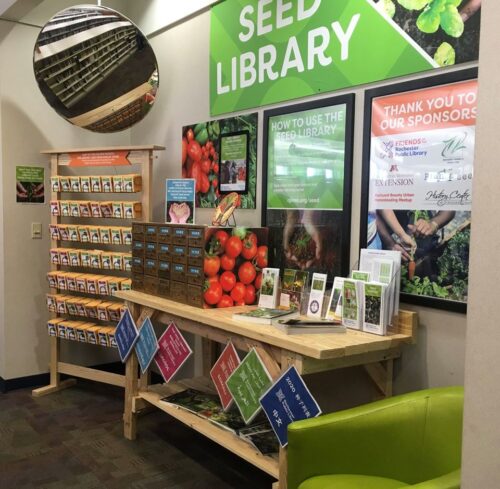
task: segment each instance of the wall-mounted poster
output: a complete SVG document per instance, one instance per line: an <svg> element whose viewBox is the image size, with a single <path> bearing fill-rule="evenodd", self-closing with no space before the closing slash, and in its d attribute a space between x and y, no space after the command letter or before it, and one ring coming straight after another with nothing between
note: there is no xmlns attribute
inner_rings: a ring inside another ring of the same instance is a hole
<svg viewBox="0 0 500 489"><path fill-rule="evenodd" d="M210 46L210 109L213 116L393 78L477 60L479 47L481 0L299 0L289 1L268 0L218 1L211 11Z"/></svg>
<svg viewBox="0 0 500 489"><path fill-rule="evenodd" d="M195 124L183 127L182 138L182 178L193 178L196 182L196 207L207 208L215 208L223 193L237 192L240 196L240 209L255 209L256 203L257 157L257 135L258 113L253 113L229 118Z"/></svg>
<svg viewBox="0 0 500 489"><path fill-rule="evenodd" d="M287 268L305 270L327 274L330 281L337 275L346 275L349 270L349 260L352 153L352 136L354 95L338 97L291 106L265 112L264 137L264 149L263 224L270 228L269 260L271 265L282 269Z"/></svg>
<svg viewBox="0 0 500 489"><path fill-rule="evenodd" d="M195 224L195 179L166 179L165 222L177 224Z"/></svg>
<svg viewBox="0 0 500 489"><path fill-rule="evenodd" d="M473 69L368 91L366 95L363 182L363 193L361 231L361 247L402 251L402 288L402 301L465 312L468 292L469 243L470 238L474 149L477 103L477 70Z"/></svg>
<svg viewBox="0 0 500 489"><path fill-rule="evenodd" d="M16 166L16 203L44 203L44 167L20 166Z"/></svg>

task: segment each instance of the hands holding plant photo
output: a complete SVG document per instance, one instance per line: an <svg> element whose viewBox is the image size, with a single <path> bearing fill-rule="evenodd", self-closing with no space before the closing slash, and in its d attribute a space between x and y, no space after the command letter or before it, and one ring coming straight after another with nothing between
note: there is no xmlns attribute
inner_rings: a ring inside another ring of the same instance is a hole
<svg viewBox="0 0 500 489"><path fill-rule="evenodd" d="M172 223L179 224L185 224L188 220L191 215L191 211L189 205L184 202L179 204L179 203L174 202L170 207L168 212Z"/></svg>
<svg viewBox="0 0 500 489"><path fill-rule="evenodd" d="M307 210L301 211L295 210L286 212L286 221L283 233L283 245L286 258L292 265L304 270L319 265L323 259L323 234L315 219L321 214L313 210Z"/></svg>

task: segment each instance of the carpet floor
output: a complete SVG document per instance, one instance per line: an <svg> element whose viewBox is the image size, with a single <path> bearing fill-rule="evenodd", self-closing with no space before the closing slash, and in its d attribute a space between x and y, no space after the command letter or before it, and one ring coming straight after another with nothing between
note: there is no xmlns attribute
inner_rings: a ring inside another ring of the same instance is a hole
<svg viewBox="0 0 500 489"><path fill-rule="evenodd" d="M130 442L123 437L122 415L123 411L123 391L116 388L80 381L77 386L46 397L35 399L27 389L0 394L0 489L64 489L68 488L93 489L270 489L273 479L236 456L165 414L157 411L139 418L137 441Z"/></svg>

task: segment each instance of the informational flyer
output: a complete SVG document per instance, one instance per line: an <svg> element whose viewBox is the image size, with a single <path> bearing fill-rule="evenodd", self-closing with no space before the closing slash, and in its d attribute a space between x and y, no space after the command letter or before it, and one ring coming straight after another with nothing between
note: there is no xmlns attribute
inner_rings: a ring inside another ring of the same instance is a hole
<svg viewBox="0 0 500 489"><path fill-rule="evenodd" d="M16 203L44 203L44 167L22 166L16 166Z"/></svg>
<svg viewBox="0 0 500 489"><path fill-rule="evenodd" d="M236 404L246 424L249 424L261 410L260 398L272 384L272 379L270 375L255 349L252 349L243 360L228 379L226 385Z"/></svg>
<svg viewBox="0 0 500 489"><path fill-rule="evenodd" d="M139 337L135 345L135 349L142 373L146 372L157 352L159 347L155 332L151 321L148 316L144 321L139 331Z"/></svg>
<svg viewBox="0 0 500 489"><path fill-rule="evenodd" d="M115 341L116 341L120 357L122 362L125 363L139 337L139 333L136 325L128 309L126 309L122 315L115 331Z"/></svg>
<svg viewBox="0 0 500 489"><path fill-rule="evenodd" d="M243 193L247 191L248 175L248 161L249 135L249 131L238 131L240 132L226 134L221 136L221 145L219 185L220 192L224 193L233 192Z"/></svg>
<svg viewBox="0 0 500 489"><path fill-rule="evenodd" d="M159 349L155 357L155 362L167 384L171 380L186 361L192 354L191 348L174 323L172 321L169 325L158 341L159 345Z"/></svg>
<svg viewBox="0 0 500 489"><path fill-rule="evenodd" d="M195 224L195 189L196 183L195 179L166 179L166 191L165 214L165 222L177 224Z"/></svg>
<svg viewBox="0 0 500 489"><path fill-rule="evenodd" d="M237 352L233 344L229 342L218 359L215 363L210 372L210 375L220 398L223 409L226 410L233 404L233 398L226 385L227 380L235 370L241 363Z"/></svg>
<svg viewBox="0 0 500 489"><path fill-rule="evenodd" d="M295 421L304 419L317 417L322 412L318 404L312 395L294 366L285 371L281 376L260 399L261 405L282 447L286 446L288 442L287 437L287 429L289 424Z"/></svg>
<svg viewBox="0 0 500 489"><path fill-rule="evenodd" d="M403 269L401 289L403 293L431 297L439 300L466 302L468 285L468 263L471 217L473 170L477 105L477 80L471 80L374 98L372 105L369 195L367 238L368 248L398 250L402 253Z"/></svg>
<svg viewBox="0 0 500 489"><path fill-rule="evenodd" d="M295 209L342 210L343 202L346 106L342 104L275 116L269 121L267 209Z"/></svg>

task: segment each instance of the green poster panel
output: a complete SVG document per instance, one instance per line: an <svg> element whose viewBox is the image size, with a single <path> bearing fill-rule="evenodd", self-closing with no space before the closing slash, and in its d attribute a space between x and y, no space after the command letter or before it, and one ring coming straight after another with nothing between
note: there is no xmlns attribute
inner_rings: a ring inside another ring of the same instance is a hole
<svg viewBox="0 0 500 489"><path fill-rule="evenodd" d="M20 166L16 166L16 202L21 203L44 203L44 167Z"/></svg>
<svg viewBox="0 0 500 489"><path fill-rule="evenodd" d="M352 140L354 95L346 95L269 110L264 113L264 148L262 224L269 227L269 265L276 268L302 270L327 274L330 282L337 276L347 276L349 268L352 160Z"/></svg>
<svg viewBox="0 0 500 489"><path fill-rule="evenodd" d="M269 122L268 137L268 176L267 209L297 209L342 210L343 205L346 104L336 106L315 108L310 110L274 116Z"/></svg>
<svg viewBox="0 0 500 489"><path fill-rule="evenodd" d="M480 14L471 16L462 0L279 0L226 0L213 6L211 16L210 49L210 106L212 115L231 112L425 71L454 64L477 60L479 42Z"/></svg>
<svg viewBox="0 0 500 489"><path fill-rule="evenodd" d="M261 409L260 398L272 384L272 380L268 372L255 349L252 349L237 368L228 379L226 385L239 409L246 424L251 422Z"/></svg>

